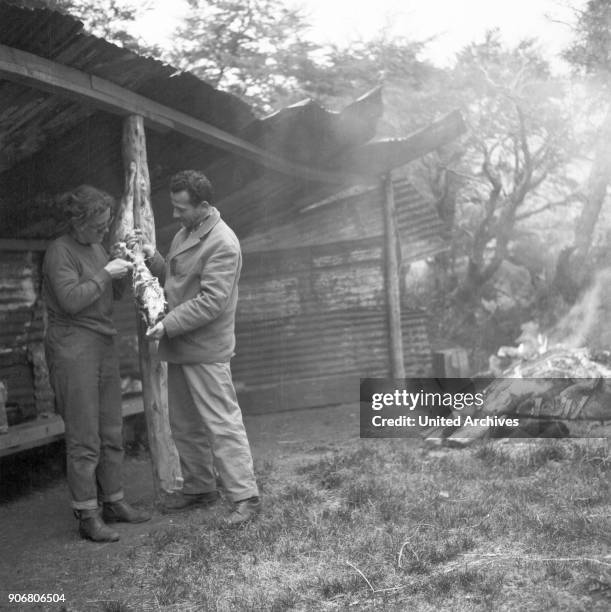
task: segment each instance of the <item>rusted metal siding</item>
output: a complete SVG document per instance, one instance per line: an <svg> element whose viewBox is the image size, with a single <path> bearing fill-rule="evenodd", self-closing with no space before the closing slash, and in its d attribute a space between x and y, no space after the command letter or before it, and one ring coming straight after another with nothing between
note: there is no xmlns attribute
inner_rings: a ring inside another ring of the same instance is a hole
<svg viewBox="0 0 611 612"><path fill-rule="evenodd" d="M384 237L384 227L382 214L384 191L380 188L362 188L353 188L321 202L314 201L302 210L294 213L288 222L277 224L274 217L265 218L266 226L242 240L243 252L290 249L295 246L311 246ZM442 238L443 225L433 205L406 180L393 181L399 235L403 262L418 261L446 249L447 245Z"/></svg>
<svg viewBox="0 0 611 612"><path fill-rule="evenodd" d="M6 383L8 390L8 404L16 404L19 414L24 418L30 418L39 413L53 411L53 396L49 385L47 369L43 359L44 317L43 308L40 298L42 252L29 251L0 251L0 380Z"/></svg>
<svg viewBox="0 0 611 612"><path fill-rule="evenodd" d="M393 181L395 199L398 231L401 245L401 255L404 263L421 260L448 249L448 243L443 238L444 229L443 224L436 211L432 202L426 198L407 180Z"/></svg>
<svg viewBox="0 0 611 612"><path fill-rule="evenodd" d="M379 239L366 240L264 252L245 253L236 324L237 346L232 368L237 386L242 392L279 385L286 387L308 380L314 385L321 384L321 380L384 376L389 374L388 330L383 271L383 245ZM420 312L406 310L402 317L406 369L409 375L423 375L430 373L431 359L426 316ZM305 399L289 392L284 397L292 408L303 407ZM355 390L347 387L342 394L336 394L335 399L351 400ZM245 404L247 412L258 408Z"/></svg>
<svg viewBox="0 0 611 612"><path fill-rule="evenodd" d="M353 401L359 377L384 377L390 374L388 317L384 284L384 228L382 214L382 188L351 188L319 202L314 201L291 218L290 222L274 226L273 219L265 219L269 226L242 240L244 261L236 323L237 345L232 369L247 412L293 408L332 401ZM408 181L400 180L394 183L398 230L404 262L418 261L443 250L442 225L433 206ZM430 375L432 366L426 314L404 306L401 319L405 367L408 376ZM274 390L282 389L270 399L256 390ZM324 387L324 393L308 393L308 387Z"/></svg>
<svg viewBox="0 0 611 612"><path fill-rule="evenodd" d="M271 386L280 382L352 375L356 377L383 377L389 375L388 330L385 307L374 309L356 309L326 313L322 313L318 316L310 314L258 322L239 321L237 328L237 353L232 362L232 367L237 385L242 389L264 386ZM427 317L421 312L403 312L402 319L406 372L411 376L422 376L430 374L431 360L427 329Z"/></svg>

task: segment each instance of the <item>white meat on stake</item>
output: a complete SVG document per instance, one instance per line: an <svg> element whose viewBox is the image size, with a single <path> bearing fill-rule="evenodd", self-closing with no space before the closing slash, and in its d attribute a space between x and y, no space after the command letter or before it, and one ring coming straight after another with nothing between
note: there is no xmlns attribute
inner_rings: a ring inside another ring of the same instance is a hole
<svg viewBox="0 0 611 612"><path fill-rule="evenodd" d="M132 274L133 291L141 314L148 328L152 327L163 319L167 311L167 304L163 290L157 278L152 275L145 262L145 256L140 246L136 244L133 249L129 249L125 242L120 242L115 245L116 252L119 256L132 262L134 266Z"/></svg>

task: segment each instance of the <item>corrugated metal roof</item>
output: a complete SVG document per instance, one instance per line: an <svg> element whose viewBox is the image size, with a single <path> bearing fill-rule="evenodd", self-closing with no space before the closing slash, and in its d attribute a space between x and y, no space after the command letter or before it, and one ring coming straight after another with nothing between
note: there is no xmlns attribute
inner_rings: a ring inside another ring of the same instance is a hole
<svg viewBox="0 0 611 612"><path fill-rule="evenodd" d="M344 199L344 195L338 196L338 191L354 197L367 193L375 188L373 178L368 188L349 186L330 186L295 180L290 177L268 174L258 179L250 181L241 189L221 198L218 205L241 239L254 234L262 227L266 228L293 223L300 213L321 203L326 200ZM364 165L368 167L369 172L387 173L390 169L416 156L414 151L425 150L434 142L440 143L445 138L455 137L462 128L462 120L459 114L454 113L412 136L405 138L365 144L355 149L347 149L342 154L329 157L319 156L332 168L349 168L351 159L355 170ZM367 107L367 99L359 102Z"/></svg>
<svg viewBox="0 0 611 612"><path fill-rule="evenodd" d="M370 165L384 159L384 169L402 156L411 137L364 144L374 136L383 108L380 88L369 92L339 112L330 112L310 99L282 109L263 119L256 119L250 108L236 97L217 90L188 73L175 74L175 69L151 58L142 57L83 32L81 23L70 17L47 10L20 9L0 3L0 43L50 59L108 80L221 128L270 152L302 164L326 169L349 163ZM0 189L7 198L4 207L21 208L20 198L29 199L43 192L50 195L73 187L75 182L91 182L117 195L123 190L120 144L121 119L95 112L85 104L78 104L64 98L24 87L17 83L0 81L0 169L12 168L0 178ZM219 208L241 239L256 230L258 224L277 225L290 220L299 208L329 194L329 189L267 170L254 162L231 155L178 134L148 132L147 145L152 182L153 205L161 227L167 223L167 180L169 175L184 167L203 167L215 186ZM20 236L48 238L48 225L31 219L13 220L9 230ZM17 162L26 158L29 162L16 167ZM448 130L446 121L437 129Z"/></svg>
<svg viewBox="0 0 611 612"><path fill-rule="evenodd" d="M345 107L339 112L329 111L312 99L307 99L281 109L247 126L240 134L244 139L255 142L263 148L275 151L281 151L291 159L315 167L324 167L323 162L350 148L361 145L375 136L377 123L383 113L382 88L376 87Z"/></svg>
<svg viewBox="0 0 611 612"><path fill-rule="evenodd" d="M466 131L466 126L460 112L456 110L438 120L408 136L397 138L387 138L373 141L354 147L335 161L331 168L337 170L350 168L354 172L361 172L377 174L386 173L392 168L409 163L422 155L422 151L427 152L436 148L459 136Z"/></svg>
<svg viewBox="0 0 611 612"><path fill-rule="evenodd" d="M177 73L176 69L154 59L140 56L83 32L82 24L74 18L50 10L19 8L0 2L0 44L36 55L102 78L238 136L270 152L279 154L293 161L324 168L324 160L347 148L361 144L374 136L378 118L383 114L380 89L370 92L340 112L334 114L310 100L290 106L262 119L257 119L251 108L237 97L214 88L189 73ZM0 82L3 96L0 100L0 132L3 142L0 158L0 172L32 154L79 124L95 111L85 104L79 104L62 97L27 88L12 82ZM242 180L261 175L261 168L256 164L217 151L217 157L225 157L233 175L237 165ZM224 170L222 164L207 169L213 179ZM223 180L218 182L224 188L228 181ZM200 144L199 149L214 149Z"/></svg>
<svg viewBox="0 0 611 612"><path fill-rule="evenodd" d="M255 119L252 109L237 97L219 90L187 73L176 74L176 69L156 60L140 56L95 37L84 33L82 23L71 17L49 10L20 8L0 3L0 44L31 53L105 79L228 131L235 133ZM31 89L12 82L0 81L0 130L2 145L0 152L0 172L14 165L17 161L28 157L96 112L93 108L72 101L62 96L57 96Z"/></svg>
<svg viewBox="0 0 611 612"><path fill-rule="evenodd" d="M347 190L344 197L340 195L312 205L300 213L294 214L290 221L279 226L264 229L242 240L242 248L245 253L253 253L259 251L286 249L384 237L384 225L382 213L384 193L381 187L367 189L360 187ZM407 262L419 260L444 250L447 246L442 237L443 225L433 205L405 179L393 181L398 226L403 260Z"/></svg>
<svg viewBox="0 0 611 612"><path fill-rule="evenodd" d="M78 20L47 10L30 10L6 5L0 1L0 44L22 50L108 80L222 129L279 156L304 164L324 168L340 153L372 138L383 109L381 90L373 90L339 112L331 112L310 99L283 109L259 120L247 105L234 96L217 90L188 73L175 74L175 69L153 59L142 57L84 33ZM0 209L19 210L41 193L49 197L73 187L76 183L89 182L118 196L123 190L123 172L121 158L121 118L96 111L85 104L23 86L16 82L0 81ZM148 130L147 145L152 186L153 207L162 227L167 221L167 178L179 169L193 167L204 169L214 184L220 208L239 236L246 236L259 219L290 212L290 203L313 189L311 184L267 170L258 164L171 132L162 134ZM47 218L33 219L22 211L5 219L3 236L49 238L55 234Z"/></svg>

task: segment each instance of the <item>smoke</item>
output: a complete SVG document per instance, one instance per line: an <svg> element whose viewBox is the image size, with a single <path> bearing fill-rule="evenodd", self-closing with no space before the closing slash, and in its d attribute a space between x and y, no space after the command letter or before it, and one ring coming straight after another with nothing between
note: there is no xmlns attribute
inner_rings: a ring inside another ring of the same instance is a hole
<svg viewBox="0 0 611 612"><path fill-rule="evenodd" d="M598 272L580 300L574 304L570 310L553 328L548 334L550 345L561 344L569 348L576 348L585 346L596 349L611 349L611 269L605 269Z"/></svg>

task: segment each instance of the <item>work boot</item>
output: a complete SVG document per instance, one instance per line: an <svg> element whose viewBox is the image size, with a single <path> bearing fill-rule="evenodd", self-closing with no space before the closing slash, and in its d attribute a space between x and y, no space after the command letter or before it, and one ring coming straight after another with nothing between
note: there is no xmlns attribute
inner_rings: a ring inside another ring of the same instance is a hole
<svg viewBox="0 0 611 612"><path fill-rule="evenodd" d="M191 507L208 507L214 504L218 501L219 497L218 491L211 491L197 494L187 494L180 492L174 493L165 500L163 504L163 508L165 512L179 511Z"/></svg>
<svg viewBox="0 0 611 612"><path fill-rule="evenodd" d="M97 542L114 542L119 540L119 534L107 526L99 515L99 511L97 509L93 510L74 510L75 515L79 521L79 533L82 538L91 540Z"/></svg>
<svg viewBox="0 0 611 612"><path fill-rule="evenodd" d="M139 523L145 522L151 519L151 515L149 513L135 509L126 502L122 500L120 501L103 503L102 515L104 520L109 523L114 522Z"/></svg>
<svg viewBox="0 0 611 612"><path fill-rule="evenodd" d="M229 526L236 527L246 523L254 519L261 512L261 503L259 497L256 496L236 502L233 510L225 521Z"/></svg>

